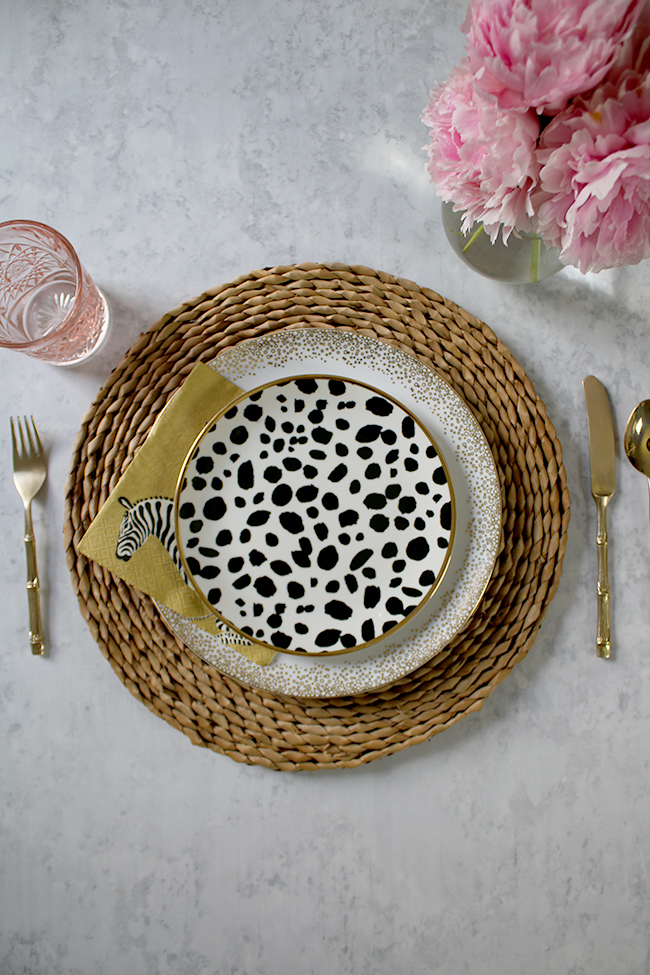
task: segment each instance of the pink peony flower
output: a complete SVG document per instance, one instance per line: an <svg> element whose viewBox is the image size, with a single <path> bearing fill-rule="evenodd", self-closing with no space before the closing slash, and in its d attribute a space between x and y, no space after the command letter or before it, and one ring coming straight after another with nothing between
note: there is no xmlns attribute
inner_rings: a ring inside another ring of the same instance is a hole
<svg viewBox="0 0 650 975"><path fill-rule="evenodd" d="M650 0L645 0L644 4L633 30L622 45L617 59L603 80L618 86L625 80L626 73L631 71L639 75L643 75L650 70Z"/></svg>
<svg viewBox="0 0 650 975"><path fill-rule="evenodd" d="M421 120L431 127L427 169L439 195L447 202L453 202L455 211L465 211L462 226L464 233L469 230L473 222L482 223L494 242L501 225L504 242L515 229L529 229L532 214L531 193L537 184L538 168L535 152L540 130L539 120L534 112L519 113L505 112L475 93L468 61L465 57L453 70L447 82L432 92Z"/></svg>
<svg viewBox="0 0 650 975"><path fill-rule="evenodd" d="M600 83L617 59L622 45L632 32L646 0L470 0L467 16L462 28L468 34L468 54L476 85L502 108L523 111L532 107L541 114L554 115L565 108L570 97L589 91Z"/></svg>
<svg viewBox="0 0 650 975"><path fill-rule="evenodd" d="M577 266L583 273L636 263L650 256L650 74L639 75L628 69L618 87L608 83L595 91L587 101L579 101L549 124L540 139L540 185L534 200L537 213L536 226L543 239L559 248L562 262Z"/></svg>

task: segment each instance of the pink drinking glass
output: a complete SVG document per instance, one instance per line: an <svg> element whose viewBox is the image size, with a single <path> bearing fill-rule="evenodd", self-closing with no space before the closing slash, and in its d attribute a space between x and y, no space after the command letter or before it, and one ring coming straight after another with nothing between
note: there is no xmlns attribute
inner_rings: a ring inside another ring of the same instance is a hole
<svg viewBox="0 0 650 975"><path fill-rule="evenodd" d="M21 220L0 223L0 347L16 350L57 365L72 365L84 360L99 347L108 330L109 314L107 302L82 266L70 242L51 227L34 221Z"/></svg>

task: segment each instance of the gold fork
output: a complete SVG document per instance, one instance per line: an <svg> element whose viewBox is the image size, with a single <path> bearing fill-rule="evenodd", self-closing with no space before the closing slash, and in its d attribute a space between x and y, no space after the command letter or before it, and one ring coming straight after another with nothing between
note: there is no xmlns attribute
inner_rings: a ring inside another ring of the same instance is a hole
<svg viewBox="0 0 650 975"><path fill-rule="evenodd" d="M40 591L37 567L36 552L31 513L31 503L45 481L47 470L42 445L32 417L31 416L31 430L25 416L22 425L19 418L16 422L20 443L19 448L13 416L10 420L13 452L14 483L23 502L25 513L25 540L27 563L27 586L30 628L29 639L33 655L42 655L45 649L42 632L40 601Z"/></svg>

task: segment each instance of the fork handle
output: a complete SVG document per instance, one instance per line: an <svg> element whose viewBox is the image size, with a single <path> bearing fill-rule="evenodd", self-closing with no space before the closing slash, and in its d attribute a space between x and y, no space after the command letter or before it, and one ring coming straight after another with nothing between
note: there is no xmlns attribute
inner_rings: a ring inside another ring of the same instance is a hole
<svg viewBox="0 0 650 975"><path fill-rule="evenodd" d="M37 566L36 551L31 512L31 505L26 505L25 510L25 544L27 564L27 581L26 585L28 597L30 631L28 637L33 655L42 655L45 648L42 633L42 625L40 599L40 589Z"/></svg>

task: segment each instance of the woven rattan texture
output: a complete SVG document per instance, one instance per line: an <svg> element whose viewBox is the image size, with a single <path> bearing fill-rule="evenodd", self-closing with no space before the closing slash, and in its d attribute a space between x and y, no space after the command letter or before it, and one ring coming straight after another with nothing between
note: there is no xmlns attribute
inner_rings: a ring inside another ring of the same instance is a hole
<svg viewBox="0 0 650 975"><path fill-rule="evenodd" d="M102 387L86 416L75 443L66 490L65 544L69 569L82 612L100 648L121 681L140 702L196 743L239 761L280 770L351 768L421 743L478 709L534 643L540 623L560 581L569 518L569 500L560 446L555 431L524 370L486 325L434 292L412 282L359 266L304 264L257 271L209 291L171 311L138 340ZM221 350L248 338L287 327L308 325L350 329L384 340L419 357L445 376L474 412L492 448L501 480L504 505L504 540L493 576L479 610L452 643L423 667L385 690L348 698L305 701L247 689L205 664L168 631L151 600L83 557L78 550L80 539L148 434L158 414L198 361L209 361Z"/></svg>

